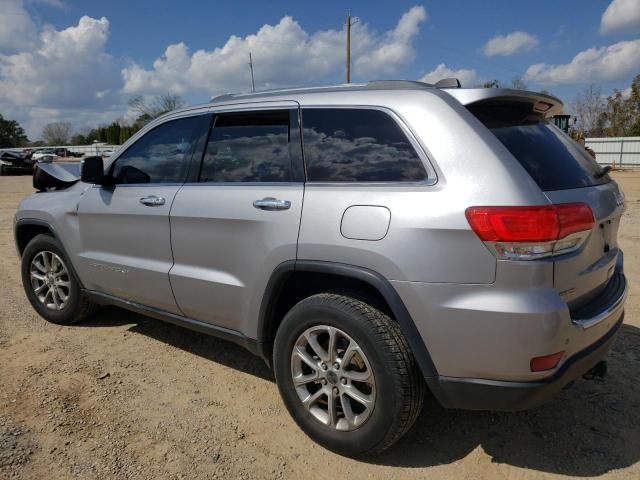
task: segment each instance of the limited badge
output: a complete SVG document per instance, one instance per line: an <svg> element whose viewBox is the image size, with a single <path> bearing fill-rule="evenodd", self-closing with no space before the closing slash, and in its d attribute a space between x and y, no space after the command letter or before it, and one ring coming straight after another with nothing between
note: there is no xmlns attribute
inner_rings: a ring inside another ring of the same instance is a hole
<svg viewBox="0 0 640 480"><path fill-rule="evenodd" d="M614 195L616 202L617 205L620 206L624 204L624 194L620 191L616 191L615 190Z"/></svg>

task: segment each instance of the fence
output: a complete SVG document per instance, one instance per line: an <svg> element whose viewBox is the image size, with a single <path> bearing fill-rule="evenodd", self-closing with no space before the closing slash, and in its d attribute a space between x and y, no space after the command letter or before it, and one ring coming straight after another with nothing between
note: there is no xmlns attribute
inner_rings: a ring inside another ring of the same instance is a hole
<svg viewBox="0 0 640 480"><path fill-rule="evenodd" d="M615 168L640 168L640 137L607 137L602 138L586 138L585 145L593 150L596 154L596 159L599 164L604 165L609 165Z"/></svg>

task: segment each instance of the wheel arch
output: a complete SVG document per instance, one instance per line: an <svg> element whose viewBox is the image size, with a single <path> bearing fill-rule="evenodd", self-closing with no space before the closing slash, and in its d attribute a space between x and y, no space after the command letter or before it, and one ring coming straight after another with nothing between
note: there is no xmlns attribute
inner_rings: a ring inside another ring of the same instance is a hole
<svg viewBox="0 0 640 480"><path fill-rule="evenodd" d="M339 281L318 290L312 288L311 292L316 293L320 291L336 291L354 295L363 294L359 299L372 303L382 300L385 304L373 304L378 308L383 310L388 309L387 313L398 323L425 378L437 376L437 370L414 322L398 293L387 279L377 272L363 267L340 263L311 260L293 260L282 263L273 271L264 293L259 312L258 325L258 343L261 347L261 355L270 365L272 353L272 346L276 331L286 311L299 300L308 296L303 293L300 297L287 298L286 294L289 289L299 287L304 291L309 278L325 277Z"/></svg>
<svg viewBox="0 0 640 480"><path fill-rule="evenodd" d="M43 234L47 234L60 241L52 225L43 220L35 219L19 219L14 226L14 237L15 243L19 256L21 257L26 247L30 241L38 235Z"/></svg>
<svg viewBox="0 0 640 480"><path fill-rule="evenodd" d="M48 221L37 219L26 218L17 220L14 226L14 237L16 248L21 259L25 249L29 242L38 235L43 234L49 235L58 242L67 260L69 270L76 280L81 288L83 288L83 284L75 269L72 261L64 245L53 226Z"/></svg>

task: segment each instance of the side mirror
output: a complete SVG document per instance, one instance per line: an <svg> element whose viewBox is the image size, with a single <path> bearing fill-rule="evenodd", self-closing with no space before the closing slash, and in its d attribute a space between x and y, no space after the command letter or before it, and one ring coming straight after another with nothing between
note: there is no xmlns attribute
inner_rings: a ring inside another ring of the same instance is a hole
<svg viewBox="0 0 640 480"><path fill-rule="evenodd" d="M102 157L98 156L92 156L84 159L81 169L81 181L88 183L103 185L105 177L104 170L104 165Z"/></svg>

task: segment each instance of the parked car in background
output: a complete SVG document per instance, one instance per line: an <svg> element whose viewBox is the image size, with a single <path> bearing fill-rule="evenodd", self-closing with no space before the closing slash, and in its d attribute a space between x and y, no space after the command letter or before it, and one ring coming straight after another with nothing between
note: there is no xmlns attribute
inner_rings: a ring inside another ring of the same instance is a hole
<svg viewBox="0 0 640 480"><path fill-rule="evenodd" d="M59 158L57 155L53 154L44 154L37 159L35 163L52 163L55 159Z"/></svg>
<svg viewBox="0 0 640 480"><path fill-rule="evenodd" d="M0 153L0 175L7 175L13 173L33 173L33 162L24 156L20 152L8 151L4 151Z"/></svg>
<svg viewBox="0 0 640 480"><path fill-rule="evenodd" d="M53 157L57 156L56 150L52 148L43 148L38 150L33 153L31 158L35 161L39 161L42 157L49 156L53 156Z"/></svg>
<svg viewBox="0 0 640 480"><path fill-rule="evenodd" d="M625 206L624 197L615 181L575 142L545 117L563 110L559 99L540 93L494 88L461 89L457 80L432 84L398 81L221 96L207 105L176 110L148 124L105 162L99 155L85 159L79 180L58 164L41 166L54 181L35 173L34 182L41 191L23 200L16 213L15 234L26 295L37 312L48 321L68 325L87 319L99 304L112 304L239 343L271 365L285 406L301 428L316 442L341 454L357 456L383 451L408 431L420 413L426 388L444 408L521 411L545 403L582 375L602 376L605 358L622 324L627 287L617 233Z"/></svg>
<svg viewBox="0 0 640 480"><path fill-rule="evenodd" d="M113 149L106 149L101 151L101 155L106 158L112 156L115 152L115 150Z"/></svg>

